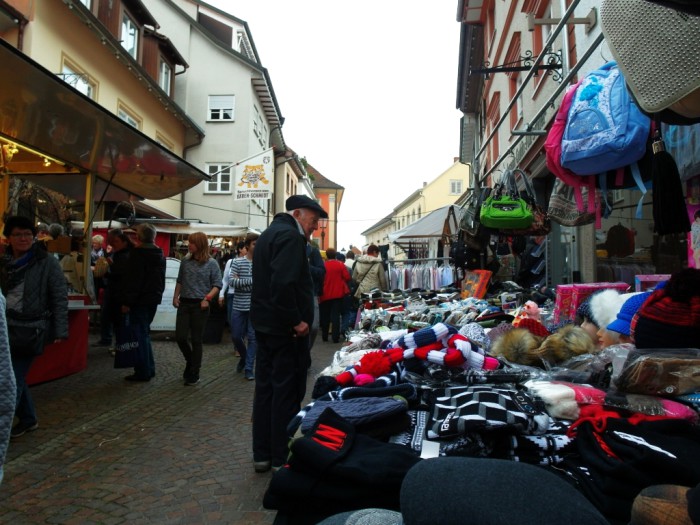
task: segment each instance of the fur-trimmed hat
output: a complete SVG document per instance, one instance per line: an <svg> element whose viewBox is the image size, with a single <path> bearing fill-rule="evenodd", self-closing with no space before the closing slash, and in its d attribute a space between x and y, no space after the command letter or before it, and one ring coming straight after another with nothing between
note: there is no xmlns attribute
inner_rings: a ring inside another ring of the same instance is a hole
<svg viewBox="0 0 700 525"><path fill-rule="evenodd" d="M590 319L598 328L605 327L616 319L618 313L624 301L621 295L617 290L611 289L607 289L595 293L589 298Z"/></svg>
<svg viewBox="0 0 700 525"><path fill-rule="evenodd" d="M541 344L544 338L536 336L531 332L525 328L514 328L499 336L493 343L491 349L491 354L495 356L501 356L513 363L517 363L530 366L543 367L542 359L534 352Z"/></svg>
<svg viewBox="0 0 700 525"><path fill-rule="evenodd" d="M593 342L587 332L579 326L567 325L545 339L537 351L537 355L542 359L552 364L556 364L561 363L573 357L580 355L594 352L595 348Z"/></svg>

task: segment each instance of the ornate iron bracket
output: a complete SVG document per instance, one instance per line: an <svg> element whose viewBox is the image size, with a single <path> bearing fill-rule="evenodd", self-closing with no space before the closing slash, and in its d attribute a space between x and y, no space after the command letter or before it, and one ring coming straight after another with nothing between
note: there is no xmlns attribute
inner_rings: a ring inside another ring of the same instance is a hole
<svg viewBox="0 0 700 525"><path fill-rule="evenodd" d="M472 68L469 74L483 74L487 80L489 74L496 73L526 71L532 69L534 61L537 57L533 55L532 51L528 50L515 61L497 66L490 67L490 62L484 62L483 67L479 68ZM551 75L553 80L561 83L562 77L562 62L561 51L546 53L542 61L535 69L535 77L541 71L546 71L546 74Z"/></svg>

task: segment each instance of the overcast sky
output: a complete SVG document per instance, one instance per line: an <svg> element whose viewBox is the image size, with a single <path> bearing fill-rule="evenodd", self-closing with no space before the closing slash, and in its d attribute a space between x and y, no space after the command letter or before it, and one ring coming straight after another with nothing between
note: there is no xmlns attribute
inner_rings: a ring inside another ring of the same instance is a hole
<svg viewBox="0 0 700 525"><path fill-rule="evenodd" d="M327 178L346 188L339 212L338 249L365 244L360 233L387 215L405 198L449 168L459 153L459 121L461 114L456 108L459 26L456 20L457 0L356 0L350 3L331 0L204 0L247 22L263 66L268 70L284 121L283 132L286 143Z"/></svg>

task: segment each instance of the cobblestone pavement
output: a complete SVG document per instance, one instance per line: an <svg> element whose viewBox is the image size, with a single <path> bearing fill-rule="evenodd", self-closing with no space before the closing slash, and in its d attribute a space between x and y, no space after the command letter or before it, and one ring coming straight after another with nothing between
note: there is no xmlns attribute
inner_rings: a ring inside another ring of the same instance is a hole
<svg viewBox="0 0 700 525"><path fill-rule="evenodd" d="M39 420L39 429L11 441L5 466L5 477L0 489L0 523L103 524L271 524L276 513L262 508L262 498L271 474L256 474L252 467L251 415L254 384L235 371L238 358L234 357L229 334L225 329L221 344L205 345L201 381L197 386L184 386L182 381L183 359L171 334L156 335L153 342L158 376L148 383L131 383L122 379L131 371L113 369L113 359L105 348L89 348L87 369L72 376L32 387ZM308 392L312 389L315 374L328 364L339 345L322 343L319 336L312 352L313 365L309 375ZM91 342L97 340L97 334L91 334Z"/></svg>

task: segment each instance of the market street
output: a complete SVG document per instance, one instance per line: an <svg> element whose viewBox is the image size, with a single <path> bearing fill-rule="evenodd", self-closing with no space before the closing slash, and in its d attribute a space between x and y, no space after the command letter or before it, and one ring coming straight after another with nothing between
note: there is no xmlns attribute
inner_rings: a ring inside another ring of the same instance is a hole
<svg viewBox="0 0 700 525"><path fill-rule="evenodd" d="M262 498L271 474L257 474L253 471L251 444L251 409L254 385L235 371L237 362L227 328L219 345L205 345L201 381L197 386L182 386L183 359L171 333L153 336L157 376L149 383L134 383L122 379L131 371L113 369L113 359L106 348L89 347L88 369L71 376L33 387L31 391L37 406L39 429L11 441L5 466L5 476L0 488L0 523L109 524L167 523L172 524L270 524L276 513L262 508ZM309 394L315 374L329 363L337 344L322 342L319 336L312 354L313 361L308 383ZM96 341L99 335L93 331L89 341Z"/></svg>

